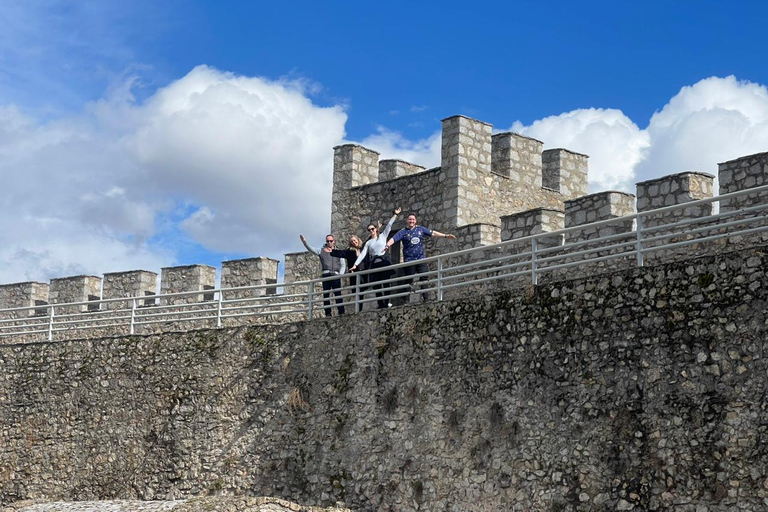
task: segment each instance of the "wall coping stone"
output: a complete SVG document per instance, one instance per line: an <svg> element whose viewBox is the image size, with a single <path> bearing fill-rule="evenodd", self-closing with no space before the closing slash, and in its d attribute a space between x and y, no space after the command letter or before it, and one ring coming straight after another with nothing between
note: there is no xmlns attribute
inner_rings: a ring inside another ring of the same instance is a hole
<svg viewBox="0 0 768 512"><path fill-rule="evenodd" d="M334 150L347 147L356 147L364 149L367 151L375 153L379 155L381 154L381 153L375 150L366 147L359 144L349 143L348 144L344 144L338 145L333 147L333 151Z"/></svg>
<svg viewBox="0 0 768 512"><path fill-rule="evenodd" d="M736 158L722 162L719 162L718 165L722 165L731 163L760 156L767 155L768 155L768 152L759 152L761 153L750 154L752 155L747 155Z"/></svg>
<svg viewBox="0 0 768 512"><path fill-rule="evenodd" d="M643 181L637 182L636 185L643 185L651 183L658 182L666 181L672 178L689 175L697 175L709 178L715 178L715 176L711 174L705 172L697 171L684 171L679 173L669 174L664 176Z"/></svg>
<svg viewBox="0 0 768 512"><path fill-rule="evenodd" d="M505 135L512 135L543 144L544 144L544 142L535 138L521 134L517 132L509 131L504 131L506 132L501 132L493 134L492 133L492 138Z"/></svg>
<svg viewBox="0 0 768 512"><path fill-rule="evenodd" d="M549 148L551 149L546 149L542 151L544 152L563 151L572 154L582 156L590 159L589 155L564 148Z"/></svg>

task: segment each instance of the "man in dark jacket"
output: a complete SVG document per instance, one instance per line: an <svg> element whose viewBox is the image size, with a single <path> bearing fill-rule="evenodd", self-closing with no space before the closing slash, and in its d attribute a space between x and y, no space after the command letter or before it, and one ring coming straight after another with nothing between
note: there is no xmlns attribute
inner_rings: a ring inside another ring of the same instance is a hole
<svg viewBox="0 0 768 512"><path fill-rule="evenodd" d="M344 259L332 256L327 252L313 248L307 242L304 236L300 234L300 239L307 250L317 255L320 260L323 278L338 276L346 272L346 263ZM341 295L341 280L339 276L338 278L325 280L322 282L323 288L323 299L325 316L330 317L332 313L331 300L331 295L335 295L336 306L338 311L338 315L343 315L345 312ZM325 248L335 249L335 236L328 234L326 238Z"/></svg>

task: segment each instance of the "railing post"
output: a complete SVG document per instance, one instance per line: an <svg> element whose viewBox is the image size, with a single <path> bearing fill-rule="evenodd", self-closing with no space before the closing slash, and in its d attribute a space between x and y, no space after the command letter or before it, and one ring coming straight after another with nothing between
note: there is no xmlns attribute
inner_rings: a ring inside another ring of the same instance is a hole
<svg viewBox="0 0 768 512"><path fill-rule="evenodd" d="M52 304L50 307L49 323L48 330L48 341L52 341L53 328L54 314L54 310L55 308Z"/></svg>
<svg viewBox="0 0 768 512"><path fill-rule="evenodd" d="M638 214L636 221L636 244L637 262L637 266L641 268L644 264L642 245L642 229L643 231L642 217Z"/></svg>
<svg viewBox="0 0 768 512"><path fill-rule="evenodd" d="M438 302L443 300L443 261L441 255L437 260L437 300Z"/></svg>
<svg viewBox="0 0 768 512"><path fill-rule="evenodd" d="M362 276L357 275L359 276L355 276L355 313L359 313L361 309L360 296L360 283Z"/></svg>
<svg viewBox="0 0 768 512"><path fill-rule="evenodd" d="M310 281L308 291L308 320L312 320L313 318L313 303L314 281Z"/></svg>
<svg viewBox="0 0 768 512"><path fill-rule="evenodd" d="M538 244L536 238L531 238L531 261L532 283L534 286L538 284L537 273L537 256Z"/></svg>
<svg viewBox="0 0 768 512"><path fill-rule="evenodd" d="M223 292L219 290L218 294L217 309L217 328L221 328L222 324L221 318L222 310L222 306Z"/></svg>
<svg viewBox="0 0 768 512"><path fill-rule="evenodd" d="M135 316L137 304L137 302L136 298L133 298L131 302L131 307L130 328L130 335L136 334L135 333Z"/></svg>

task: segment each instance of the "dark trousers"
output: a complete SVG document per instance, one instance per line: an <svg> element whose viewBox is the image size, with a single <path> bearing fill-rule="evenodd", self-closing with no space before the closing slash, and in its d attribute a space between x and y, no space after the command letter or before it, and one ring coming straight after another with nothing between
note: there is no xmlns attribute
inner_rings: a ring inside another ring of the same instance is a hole
<svg viewBox="0 0 768 512"><path fill-rule="evenodd" d="M379 310L387 307L389 303L389 298L388 288L390 287L390 283L385 283L381 284L380 282L391 278L394 273L391 269L385 268L391 266L390 261L385 258L375 258L371 266L371 269L382 269L381 271L375 272L369 275L369 281L373 289L377 290L376 295L379 299L377 302Z"/></svg>
<svg viewBox="0 0 768 512"><path fill-rule="evenodd" d="M331 296L336 295L336 304L339 316L345 314L345 309L343 305L343 300L341 296L341 278L324 281L322 282L323 290L323 301L325 316L330 317L332 312L331 301Z"/></svg>
<svg viewBox="0 0 768 512"><path fill-rule="evenodd" d="M424 274L428 272L428 263L421 262L403 268L403 275L407 277L409 276L413 276L417 274ZM422 292L422 300L426 302L429 298L429 294L426 292ZM404 280L407 286L413 284L413 277ZM417 279L421 282L428 280L428 276L422 275Z"/></svg>

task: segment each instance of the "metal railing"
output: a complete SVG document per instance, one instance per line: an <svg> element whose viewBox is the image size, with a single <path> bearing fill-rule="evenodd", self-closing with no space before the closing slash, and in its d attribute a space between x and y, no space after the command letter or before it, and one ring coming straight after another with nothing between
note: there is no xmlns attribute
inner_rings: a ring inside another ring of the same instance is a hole
<svg viewBox="0 0 768 512"><path fill-rule="evenodd" d="M689 257L723 250L715 243L727 239L750 245L764 242L761 234L768 231L768 185L739 192L502 242L497 244L442 254L418 261L429 266L427 272L406 277L398 276L378 282L369 281L381 270L367 270L342 277L341 299L347 311L358 312L378 302L409 301L425 293L438 301L488 290L539 284L543 278L553 280L602 271L646 265L650 262ZM165 331L305 320L337 308L337 297L326 298L320 289L323 281L340 279L336 276L306 281L133 297L0 309L0 337L9 341L40 341L96 335L131 335ZM401 263L385 268L396 272L414 263ZM720 213L700 216L701 212L719 206ZM276 286L284 288L281 295L268 295ZM324 298L331 304L324 307Z"/></svg>

